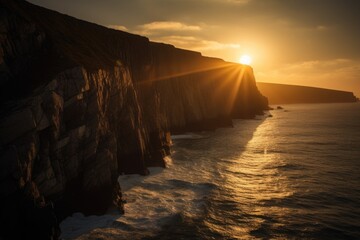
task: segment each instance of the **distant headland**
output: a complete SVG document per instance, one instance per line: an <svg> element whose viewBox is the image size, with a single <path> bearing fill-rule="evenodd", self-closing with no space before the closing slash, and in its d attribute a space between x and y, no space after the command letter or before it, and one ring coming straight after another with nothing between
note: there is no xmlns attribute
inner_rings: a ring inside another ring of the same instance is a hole
<svg viewBox="0 0 360 240"><path fill-rule="evenodd" d="M272 83L257 82L257 86L259 90L262 94L268 98L270 104L283 104L306 103L325 103L348 102L354 102L358 101L355 95L351 92L336 90L327 89L314 87L291 85Z"/></svg>

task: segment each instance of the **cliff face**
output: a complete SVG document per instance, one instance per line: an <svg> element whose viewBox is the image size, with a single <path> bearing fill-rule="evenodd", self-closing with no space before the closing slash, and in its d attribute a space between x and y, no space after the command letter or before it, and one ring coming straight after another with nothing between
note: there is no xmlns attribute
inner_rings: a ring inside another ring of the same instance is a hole
<svg viewBox="0 0 360 240"><path fill-rule="evenodd" d="M122 173L134 173L147 174L147 166L164 166L163 156L169 154L170 132L195 131L231 125L231 118L252 117L267 108L267 100L258 92L251 68L217 59L204 57L199 53L175 48L170 45L154 43L143 37L109 29L35 6L23 1L1 0L0 71L1 112L0 117L0 163L1 233L6 237L21 237L25 235L46 236L54 235L56 228L56 216L59 220L74 211L81 211L87 214L102 214L113 200L121 198L116 176Z"/></svg>
<svg viewBox="0 0 360 240"><path fill-rule="evenodd" d="M280 84L270 83L257 83L257 85L262 94L268 97L270 104L281 104L304 103L325 103L348 102L356 102L357 99L352 92L341 91L337 90L333 90L320 88L301 86Z"/></svg>
<svg viewBox="0 0 360 240"><path fill-rule="evenodd" d="M257 89L253 73L251 68L237 64L224 62L220 59L210 58L201 56L199 53L177 49L170 45L155 43L151 43L152 60L154 68L155 75L152 79L153 90L160 96L160 111L166 115L167 126L173 131L187 131L190 129L199 130L199 128L212 129L224 125L231 125L231 118L252 117L256 114L260 114L267 106L267 100L263 97Z"/></svg>

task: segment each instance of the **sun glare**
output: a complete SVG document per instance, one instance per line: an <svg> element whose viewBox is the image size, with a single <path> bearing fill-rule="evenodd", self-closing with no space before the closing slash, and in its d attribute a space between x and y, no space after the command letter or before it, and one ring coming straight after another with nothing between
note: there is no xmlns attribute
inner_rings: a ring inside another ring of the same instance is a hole
<svg viewBox="0 0 360 240"><path fill-rule="evenodd" d="M242 55L239 60L239 61L241 64L250 65L252 61L251 57L248 55Z"/></svg>

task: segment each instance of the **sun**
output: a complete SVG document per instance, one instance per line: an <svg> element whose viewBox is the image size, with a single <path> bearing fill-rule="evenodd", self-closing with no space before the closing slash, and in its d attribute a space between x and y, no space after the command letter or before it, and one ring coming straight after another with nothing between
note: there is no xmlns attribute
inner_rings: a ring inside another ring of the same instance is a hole
<svg viewBox="0 0 360 240"><path fill-rule="evenodd" d="M239 63L247 65L250 65L252 61L252 58L248 55L242 55L239 60Z"/></svg>

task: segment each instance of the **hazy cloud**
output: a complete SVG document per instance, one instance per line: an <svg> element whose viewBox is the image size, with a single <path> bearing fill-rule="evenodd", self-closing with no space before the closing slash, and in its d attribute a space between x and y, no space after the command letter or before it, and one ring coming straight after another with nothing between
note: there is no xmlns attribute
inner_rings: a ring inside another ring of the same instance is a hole
<svg viewBox="0 0 360 240"><path fill-rule="evenodd" d="M168 21L157 21L149 23L138 26L138 30L139 28L141 30L137 32L145 35L150 35L157 34L165 32L169 32L190 31L200 31L202 27L195 25L188 25L180 22Z"/></svg>
<svg viewBox="0 0 360 240"><path fill-rule="evenodd" d="M246 4L250 2L251 1L253 0L227 0L225 1L229 3L240 4ZM222 1L224 0L220 0Z"/></svg>
<svg viewBox="0 0 360 240"><path fill-rule="evenodd" d="M320 25L319 24L316 28L317 30L322 31L328 30L330 28L328 26Z"/></svg>
<svg viewBox="0 0 360 240"><path fill-rule="evenodd" d="M220 50L225 49L233 49L240 48L240 45L235 43L225 43L217 41L210 39L204 39L201 34L202 31L212 27L204 24L200 25L189 25L181 22L167 21L156 21L149 23L145 24L135 27L138 29L136 33L147 36L153 41L158 42L162 42L166 43L171 44L177 47L191 50L196 51Z"/></svg>
<svg viewBox="0 0 360 240"><path fill-rule="evenodd" d="M163 42L175 45L176 47L188 49L196 51L216 50L227 49L233 49L240 48L240 44L228 43L223 43L215 41L207 40L192 36L179 36L173 35L171 36L165 36L153 39L152 40L160 42Z"/></svg>
<svg viewBox="0 0 360 240"><path fill-rule="evenodd" d="M111 28L116 30L125 31L129 31L129 29L124 26L120 25L109 25L106 27Z"/></svg>

